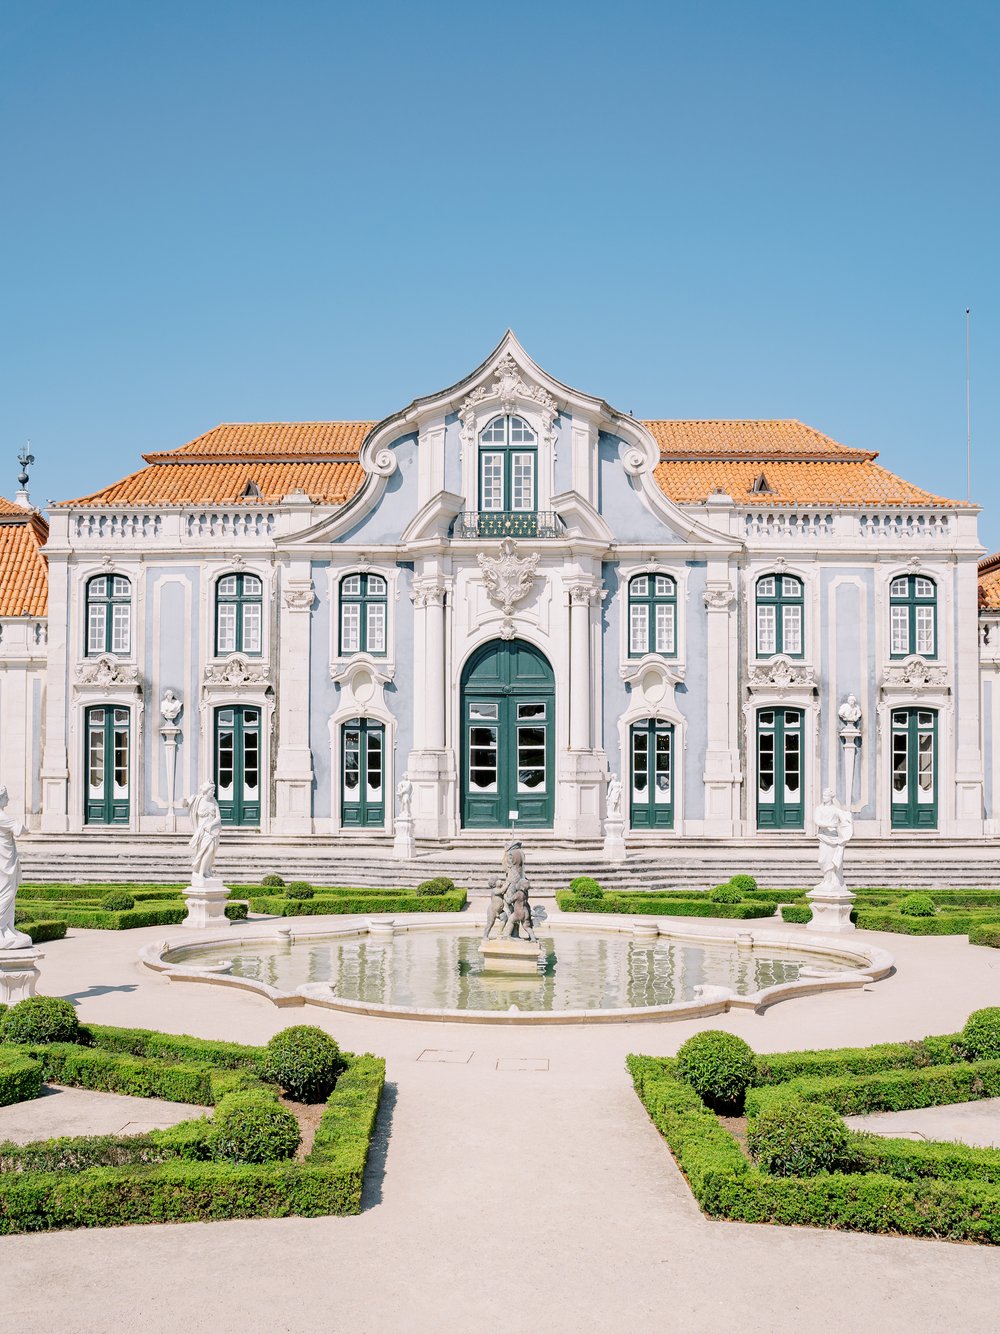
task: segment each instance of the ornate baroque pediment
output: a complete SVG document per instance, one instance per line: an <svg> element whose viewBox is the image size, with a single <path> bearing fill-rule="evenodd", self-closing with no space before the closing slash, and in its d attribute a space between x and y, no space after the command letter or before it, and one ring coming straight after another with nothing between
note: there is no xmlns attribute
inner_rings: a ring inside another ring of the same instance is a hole
<svg viewBox="0 0 1000 1334"><path fill-rule="evenodd" d="M104 688L120 687L135 688L139 686L139 675L137 666L122 662L110 654L106 654L78 665L76 672L78 686Z"/></svg>
<svg viewBox="0 0 1000 1334"><path fill-rule="evenodd" d="M491 602L502 610L505 617L510 617L516 604L527 596L536 578L539 555L535 553L523 558L518 556L514 541L508 538L501 542L498 557L491 557L481 553L477 556L487 594Z"/></svg>
<svg viewBox="0 0 1000 1334"><path fill-rule="evenodd" d="M811 691L816 689L817 683L814 670L811 666L793 660L784 655L778 655L765 662L757 664L750 669L748 684L751 692L770 692L779 696L792 691Z"/></svg>
<svg viewBox="0 0 1000 1334"><path fill-rule="evenodd" d="M558 407L556 400L544 387L524 381L520 368L512 355L508 353L501 358L494 371L492 383L480 385L464 399L459 410L463 440L467 443L474 441L478 407L495 401L498 412L513 413L519 404L529 403L537 409L542 419L542 435L547 442L552 439Z"/></svg>
<svg viewBox="0 0 1000 1334"><path fill-rule="evenodd" d="M948 671L944 666L930 664L923 658L914 655L901 662L887 667L883 675L882 686L884 690L940 690L948 687Z"/></svg>
<svg viewBox="0 0 1000 1334"><path fill-rule="evenodd" d="M268 664L250 659L243 655L236 653L220 662L208 664L205 669L204 682L206 688L215 687L227 687L232 688L267 685L270 681L270 669Z"/></svg>

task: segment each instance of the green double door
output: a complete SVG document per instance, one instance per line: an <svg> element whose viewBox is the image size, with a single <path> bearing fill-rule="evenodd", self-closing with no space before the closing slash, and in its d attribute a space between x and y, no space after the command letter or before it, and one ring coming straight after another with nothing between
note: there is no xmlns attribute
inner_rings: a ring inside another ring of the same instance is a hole
<svg viewBox="0 0 1000 1334"><path fill-rule="evenodd" d="M216 793L223 825L259 827L261 814L261 709L249 706L235 706L217 709L215 716L215 773Z"/></svg>
<svg viewBox="0 0 1000 1334"><path fill-rule="evenodd" d="M759 829L804 829L803 772L803 711L798 709L774 708L759 711L757 715L757 824Z"/></svg>
<svg viewBox="0 0 1000 1334"><path fill-rule="evenodd" d="M347 721L342 729L341 764L342 785L341 794L341 823L344 828L383 827L385 823L385 727L380 723L360 718Z"/></svg>
<svg viewBox="0 0 1000 1334"><path fill-rule="evenodd" d="M673 828L674 824L674 727L669 723L654 719L646 719L632 725L630 731L631 765L630 822L632 829Z"/></svg>
<svg viewBox="0 0 1000 1334"><path fill-rule="evenodd" d="M86 789L84 819L86 824L128 825L130 812L130 710L126 707L90 707L86 712Z"/></svg>
<svg viewBox="0 0 1000 1334"><path fill-rule="evenodd" d="M462 826L468 828L551 828L554 815L554 676L546 657L531 645L517 640L489 642L474 653L463 671L461 685L462 733Z"/></svg>
<svg viewBox="0 0 1000 1334"><path fill-rule="evenodd" d="M937 712L929 709L893 709L891 717L892 759L891 828L896 829L936 829L938 821L937 782Z"/></svg>

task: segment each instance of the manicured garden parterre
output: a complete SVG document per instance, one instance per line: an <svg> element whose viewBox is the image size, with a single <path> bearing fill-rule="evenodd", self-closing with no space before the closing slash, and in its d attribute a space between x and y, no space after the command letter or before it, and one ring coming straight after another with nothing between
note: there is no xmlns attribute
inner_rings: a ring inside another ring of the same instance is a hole
<svg viewBox="0 0 1000 1334"><path fill-rule="evenodd" d="M360 1207L363 1174L384 1081L383 1059L344 1052L320 1029L300 1025L280 1032L263 1048L136 1029L80 1025L69 1002L38 996L18 1004L0 1018L0 1106L39 1096L44 1082L213 1107L215 1113L142 1135L63 1138L24 1145L0 1143L0 1233L141 1223L357 1213ZM303 1157L296 1104L325 1102L313 1139Z"/></svg>
<svg viewBox="0 0 1000 1334"><path fill-rule="evenodd" d="M849 1131L841 1116L921 1108L1000 1096L1000 1008L973 1013L961 1033L877 1046L756 1056L745 1042L731 1034L711 1031L696 1034L670 1059L631 1055L626 1060L638 1095L669 1146L703 1211L713 1218L935 1237L1000 1244L1000 1150L888 1138ZM733 1131L745 1114L745 1147Z"/></svg>

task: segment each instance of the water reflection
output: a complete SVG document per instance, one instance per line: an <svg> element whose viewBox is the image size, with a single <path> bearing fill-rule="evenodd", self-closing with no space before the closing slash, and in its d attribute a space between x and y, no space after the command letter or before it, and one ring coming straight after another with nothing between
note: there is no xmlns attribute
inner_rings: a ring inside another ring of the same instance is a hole
<svg viewBox="0 0 1000 1334"><path fill-rule="evenodd" d="M743 949L723 943L696 944L669 940L637 940L626 934L554 930L541 937L544 955L536 974L502 974L484 972L477 933L452 931L400 933L387 942L363 936L332 941L270 942L185 947L170 953L168 962L205 964L231 958L231 973L288 992L307 982L329 984L342 998L375 1004L461 1010L547 1010L641 1008L694 999L697 985L725 985L740 994L751 994L771 985L797 980L802 967L817 968L816 955L805 959L786 952ZM831 963L831 972L848 966Z"/></svg>

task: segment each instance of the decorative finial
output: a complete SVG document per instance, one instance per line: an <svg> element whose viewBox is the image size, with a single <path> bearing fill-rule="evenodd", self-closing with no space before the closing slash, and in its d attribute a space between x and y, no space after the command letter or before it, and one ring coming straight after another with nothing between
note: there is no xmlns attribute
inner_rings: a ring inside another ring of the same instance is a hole
<svg viewBox="0 0 1000 1334"><path fill-rule="evenodd" d="M19 489L15 498L15 502L25 508L31 508L30 498L27 489L29 478L28 470L35 462L34 456L30 451L30 439L23 450L18 456L18 460L21 470L18 476Z"/></svg>

